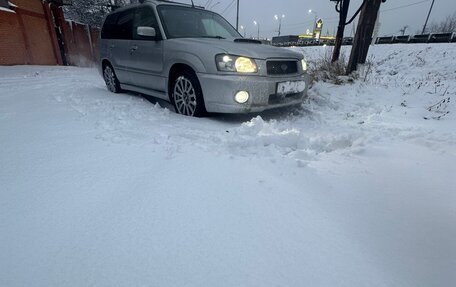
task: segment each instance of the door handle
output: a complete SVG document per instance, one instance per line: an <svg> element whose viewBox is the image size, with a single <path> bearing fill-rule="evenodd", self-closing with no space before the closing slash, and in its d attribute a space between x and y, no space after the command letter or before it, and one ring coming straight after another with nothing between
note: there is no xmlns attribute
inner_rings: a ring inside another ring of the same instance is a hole
<svg viewBox="0 0 456 287"><path fill-rule="evenodd" d="M130 52L131 53L135 52L138 48L138 47L139 46L135 45L131 47Z"/></svg>

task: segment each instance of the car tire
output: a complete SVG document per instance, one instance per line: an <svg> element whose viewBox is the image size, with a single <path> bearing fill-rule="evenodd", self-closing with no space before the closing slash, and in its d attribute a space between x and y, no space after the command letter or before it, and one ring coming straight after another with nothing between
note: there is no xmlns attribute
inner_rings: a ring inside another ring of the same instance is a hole
<svg viewBox="0 0 456 287"><path fill-rule="evenodd" d="M108 90L114 93L118 93L121 92L120 82L119 81L112 66L110 64L106 64L103 69L103 77Z"/></svg>
<svg viewBox="0 0 456 287"><path fill-rule="evenodd" d="M195 117L204 117L207 113L205 106L202 90L199 82L197 76L193 73L188 71L184 71L177 74L172 85L170 97L176 111L176 113L188 116Z"/></svg>

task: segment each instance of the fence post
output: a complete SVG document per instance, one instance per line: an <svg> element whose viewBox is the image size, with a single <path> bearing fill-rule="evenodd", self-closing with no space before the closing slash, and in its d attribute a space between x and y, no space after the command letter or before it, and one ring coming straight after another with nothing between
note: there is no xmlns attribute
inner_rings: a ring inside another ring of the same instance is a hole
<svg viewBox="0 0 456 287"><path fill-rule="evenodd" d="M63 50L62 53L62 60L64 65L69 65L69 51L68 46L69 40L65 30L65 21L62 9L60 7L56 6L53 4L51 4L51 10L56 26L57 24L57 29L59 29L61 37L61 42Z"/></svg>
<svg viewBox="0 0 456 287"><path fill-rule="evenodd" d="M22 36L23 36L25 48L26 58L26 63L23 64L32 64L33 62L33 58L31 53L30 48L29 40L27 34L25 30L25 25L22 16L21 9L18 7L16 7L15 11L17 16L21 32Z"/></svg>
<svg viewBox="0 0 456 287"><path fill-rule="evenodd" d="M85 26L87 35L88 35L90 51L91 59L94 63L95 62L95 58L93 48L93 43L92 39L91 30L90 26L87 23Z"/></svg>
<svg viewBox="0 0 456 287"><path fill-rule="evenodd" d="M51 38L53 50L56 62L59 65L63 65L63 61L56 33L53 16L50 9L49 4L46 2L42 2L43 9L45 14L45 18L49 32Z"/></svg>

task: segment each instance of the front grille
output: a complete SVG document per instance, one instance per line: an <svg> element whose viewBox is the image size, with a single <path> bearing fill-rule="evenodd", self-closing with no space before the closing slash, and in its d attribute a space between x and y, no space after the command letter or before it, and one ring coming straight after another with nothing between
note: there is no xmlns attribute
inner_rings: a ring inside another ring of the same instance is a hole
<svg viewBox="0 0 456 287"><path fill-rule="evenodd" d="M267 64L267 71L268 75L281 75L294 74L298 73L298 62L296 61L268 61Z"/></svg>

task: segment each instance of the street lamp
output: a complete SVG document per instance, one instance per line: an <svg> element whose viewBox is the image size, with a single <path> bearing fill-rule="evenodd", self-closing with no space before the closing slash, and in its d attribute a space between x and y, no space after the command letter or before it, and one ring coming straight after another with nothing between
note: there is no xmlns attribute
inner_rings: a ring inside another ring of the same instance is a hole
<svg viewBox="0 0 456 287"><path fill-rule="evenodd" d="M315 15L314 25L313 23L314 28L312 29L314 29L314 33L312 34L315 34L316 27L317 17L318 17L317 12L312 10L313 9L309 9L309 14L313 14L312 13Z"/></svg>
<svg viewBox="0 0 456 287"><path fill-rule="evenodd" d="M274 16L275 20L278 20L279 22L278 32L278 36L280 36L281 32L282 19L286 17L285 16L283 13L280 18L278 15L276 15Z"/></svg>
<svg viewBox="0 0 456 287"><path fill-rule="evenodd" d="M244 26L242 25L241 24L240 28L243 32L243 36L245 39L246 35L246 30Z"/></svg>
<svg viewBox="0 0 456 287"><path fill-rule="evenodd" d="M253 22L256 27L257 25L257 38L259 41L260 37L260 25L255 19Z"/></svg>

